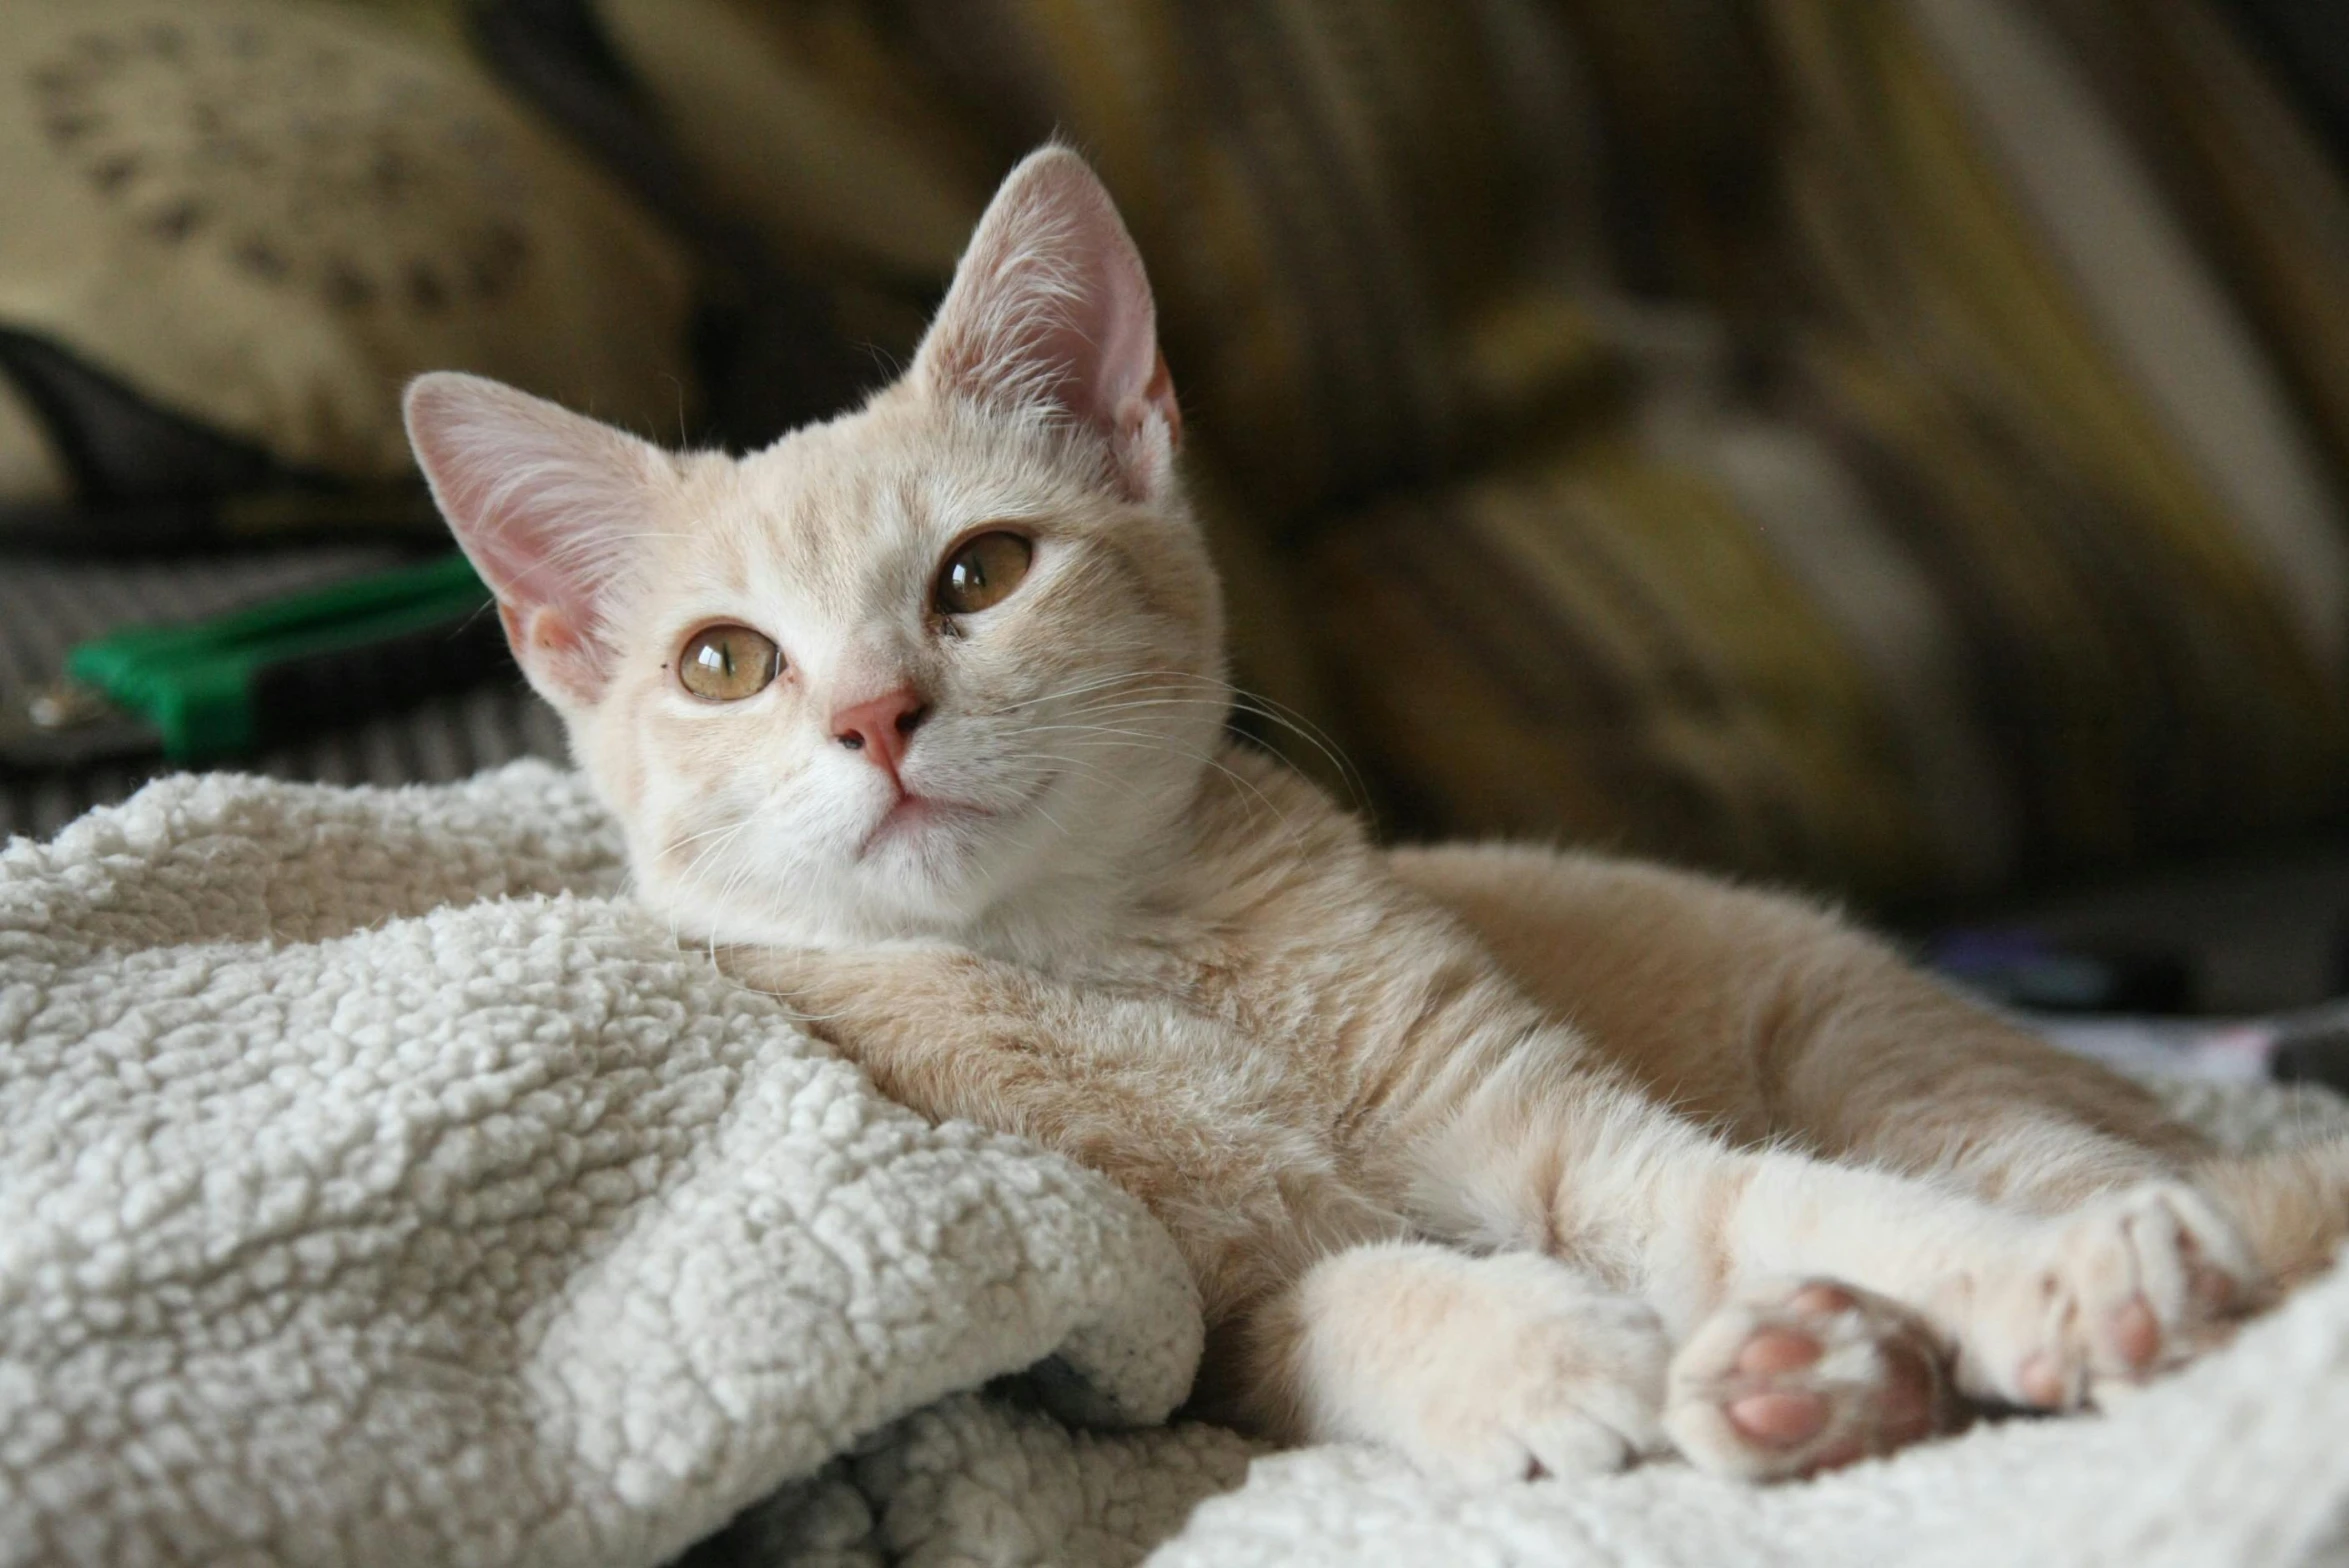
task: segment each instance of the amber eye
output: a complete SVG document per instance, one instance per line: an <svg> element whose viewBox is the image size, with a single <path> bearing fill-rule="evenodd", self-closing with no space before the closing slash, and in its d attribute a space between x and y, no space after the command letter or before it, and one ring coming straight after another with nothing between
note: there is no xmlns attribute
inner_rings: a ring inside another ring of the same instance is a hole
<svg viewBox="0 0 2349 1568"><path fill-rule="evenodd" d="M705 628L689 638L681 653L678 667L680 681L690 693L711 701L732 702L753 696L773 682L782 662L775 642L745 625L727 624Z"/></svg>
<svg viewBox="0 0 2349 1568"><path fill-rule="evenodd" d="M962 543L943 563L936 589L937 608L948 614L969 614L988 609L1006 598L1024 578L1034 557L1031 541L1016 533L998 530L980 534Z"/></svg>

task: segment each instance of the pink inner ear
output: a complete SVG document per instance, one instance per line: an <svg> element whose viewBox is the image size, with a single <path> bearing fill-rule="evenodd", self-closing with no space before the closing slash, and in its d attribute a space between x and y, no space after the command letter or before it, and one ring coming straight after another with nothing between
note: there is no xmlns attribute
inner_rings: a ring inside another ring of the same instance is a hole
<svg viewBox="0 0 2349 1568"><path fill-rule="evenodd" d="M1158 411L1166 423L1170 447L1180 448L1183 432L1183 423L1179 405L1176 400L1170 368L1161 352L1156 355L1155 367L1143 394L1145 405Z"/></svg>
<svg viewBox="0 0 2349 1568"><path fill-rule="evenodd" d="M550 698L593 701L608 679L612 653L606 631L633 572L659 455L645 443L500 384L472 376L439 373L419 378L408 390L406 410L410 438L437 502L464 550L497 596L509 639L526 673Z"/></svg>
<svg viewBox="0 0 2349 1568"><path fill-rule="evenodd" d="M1064 148L1048 147L1030 156L1008 176L981 222L917 361L917 371L944 392L1006 407L1045 407L1060 410L1108 438L1127 482L1144 494L1156 488L1156 453L1170 453L1180 425L1173 388L1156 340L1154 301L1140 257L1105 188L1079 157Z"/></svg>

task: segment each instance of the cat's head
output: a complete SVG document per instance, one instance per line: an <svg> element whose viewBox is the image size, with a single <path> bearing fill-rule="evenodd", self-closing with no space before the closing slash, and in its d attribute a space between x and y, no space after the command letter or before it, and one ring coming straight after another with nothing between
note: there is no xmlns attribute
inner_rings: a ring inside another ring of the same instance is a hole
<svg viewBox="0 0 2349 1568"><path fill-rule="evenodd" d="M524 673L566 719L575 756L626 828L639 894L693 934L737 942L955 934L1056 889L1115 877L1168 828L1195 790L1223 720L1220 604L1214 576L1174 472L1180 423L1141 262L1105 190L1077 155L1047 147L1014 170L986 212L909 373L853 414L797 431L749 457L670 452L495 383L454 373L423 376L407 392L409 435L443 512L489 585Z"/></svg>

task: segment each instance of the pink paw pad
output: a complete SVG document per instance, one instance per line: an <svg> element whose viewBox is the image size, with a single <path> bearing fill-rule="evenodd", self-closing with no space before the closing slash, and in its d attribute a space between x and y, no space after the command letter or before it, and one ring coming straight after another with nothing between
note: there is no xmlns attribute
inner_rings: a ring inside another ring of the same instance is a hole
<svg viewBox="0 0 2349 1568"><path fill-rule="evenodd" d="M1826 1398L1814 1393L1768 1392L1731 1400L1725 1407L1730 1421L1747 1437L1773 1447L1790 1447L1813 1440L1828 1422L1830 1411Z"/></svg>
<svg viewBox="0 0 2349 1568"><path fill-rule="evenodd" d="M2159 1323L2150 1306L2141 1298L2134 1298L2114 1314L2111 1330L2111 1338L2123 1361L2132 1369L2142 1369L2151 1365L2161 1351L2163 1339Z"/></svg>

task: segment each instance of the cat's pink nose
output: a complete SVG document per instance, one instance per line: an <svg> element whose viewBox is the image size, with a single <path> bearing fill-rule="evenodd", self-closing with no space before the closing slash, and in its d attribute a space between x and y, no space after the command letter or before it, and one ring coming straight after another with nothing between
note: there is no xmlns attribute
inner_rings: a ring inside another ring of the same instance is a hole
<svg viewBox="0 0 2349 1568"><path fill-rule="evenodd" d="M832 717L833 733L840 744L852 751L859 751L894 779L913 732L927 716L930 709L916 689L904 687L878 697L837 710Z"/></svg>

